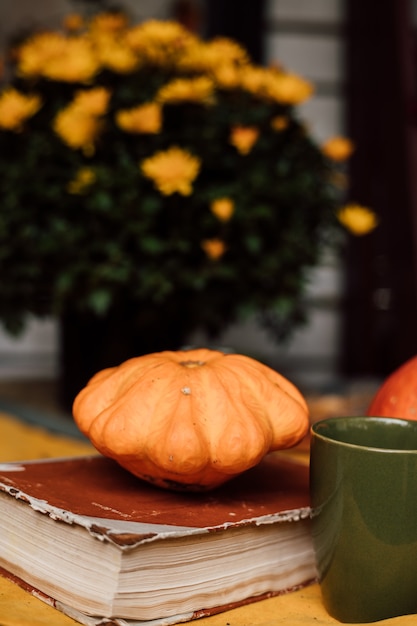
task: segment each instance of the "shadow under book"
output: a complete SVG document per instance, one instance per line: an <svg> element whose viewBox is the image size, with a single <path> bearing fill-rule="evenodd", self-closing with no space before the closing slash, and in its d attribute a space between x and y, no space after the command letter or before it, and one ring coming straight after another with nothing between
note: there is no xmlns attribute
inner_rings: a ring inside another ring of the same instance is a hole
<svg viewBox="0 0 417 626"><path fill-rule="evenodd" d="M103 624L172 624L191 620L307 585L317 577L310 530L310 513L308 489L308 467L279 454L271 454L255 467L213 491L204 493L177 493L163 490L139 480L112 461L100 456L0 464L0 566L3 573L77 621L88 626Z"/></svg>

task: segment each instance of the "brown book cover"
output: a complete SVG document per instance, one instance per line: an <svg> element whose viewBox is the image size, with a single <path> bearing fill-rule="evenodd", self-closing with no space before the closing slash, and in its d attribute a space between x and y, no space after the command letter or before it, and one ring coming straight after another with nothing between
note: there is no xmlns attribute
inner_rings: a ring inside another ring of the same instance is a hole
<svg viewBox="0 0 417 626"><path fill-rule="evenodd" d="M308 490L308 467L278 454L271 454L255 467L215 490L203 493L179 493L163 490L143 482L121 468L113 461L100 456L4 464L0 466L0 566L5 574L83 624L171 624L189 620L306 585L316 577L310 530L310 512Z"/></svg>

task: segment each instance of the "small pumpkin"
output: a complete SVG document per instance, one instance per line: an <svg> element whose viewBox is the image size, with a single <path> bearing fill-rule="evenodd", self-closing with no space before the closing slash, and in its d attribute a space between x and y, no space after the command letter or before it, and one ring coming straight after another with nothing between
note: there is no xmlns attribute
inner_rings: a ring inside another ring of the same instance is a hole
<svg viewBox="0 0 417 626"><path fill-rule="evenodd" d="M255 465L270 451L295 446L305 435L309 426L309 416L305 399L295 386L279 373L250 357L201 348L191 350L158 352L130 359L118 366L99 371L78 394L73 404L73 416L79 428L102 454L113 459L136 476L162 487L170 489L205 490L217 486Z"/></svg>
<svg viewBox="0 0 417 626"><path fill-rule="evenodd" d="M414 356L399 367L387 377L377 391L371 402L367 412L368 416L396 417L398 418L417 419L417 356Z"/></svg>

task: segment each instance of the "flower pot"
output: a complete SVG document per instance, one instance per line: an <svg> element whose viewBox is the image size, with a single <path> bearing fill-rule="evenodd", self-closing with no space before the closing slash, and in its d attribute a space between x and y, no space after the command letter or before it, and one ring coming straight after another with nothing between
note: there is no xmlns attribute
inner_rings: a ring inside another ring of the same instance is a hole
<svg viewBox="0 0 417 626"><path fill-rule="evenodd" d="M188 335L184 321L166 311L151 309L134 315L126 306L103 317L71 311L63 315L60 322L60 350L59 401L65 410L71 411L72 404L77 394L94 374L105 368L115 366L132 357L164 350L176 350L183 346Z"/></svg>

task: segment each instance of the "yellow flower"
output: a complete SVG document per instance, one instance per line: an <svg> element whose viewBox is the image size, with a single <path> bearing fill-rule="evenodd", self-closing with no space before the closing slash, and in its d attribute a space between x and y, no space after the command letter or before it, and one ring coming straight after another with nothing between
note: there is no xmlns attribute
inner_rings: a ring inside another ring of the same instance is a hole
<svg viewBox="0 0 417 626"><path fill-rule="evenodd" d="M115 33L120 31L124 29L128 25L128 21L127 17L124 13L118 12L106 12L95 15L90 22L89 27L91 31L99 31L111 33Z"/></svg>
<svg viewBox="0 0 417 626"><path fill-rule="evenodd" d="M209 42L204 42L200 41L192 42L184 49L184 53L181 57L180 62L181 67L186 70L214 73L221 66L236 67L249 61L247 52L236 42L224 37L219 37Z"/></svg>
<svg viewBox="0 0 417 626"><path fill-rule="evenodd" d="M200 77L187 79L183 78L174 79L162 87L158 92L156 96L156 100L162 103L195 102L209 103L213 101L213 92L214 86L212 81L207 77L202 76Z"/></svg>
<svg viewBox="0 0 417 626"><path fill-rule="evenodd" d="M202 249L203 249L208 257L213 260L216 260L222 257L226 251L226 245L222 240L215 238L212 239L207 239L202 241L201 244Z"/></svg>
<svg viewBox="0 0 417 626"><path fill-rule="evenodd" d="M354 235L359 236L367 234L376 228L378 224L378 220L376 214L369 208L356 204L348 204L340 209L337 214L339 221Z"/></svg>
<svg viewBox="0 0 417 626"><path fill-rule="evenodd" d="M91 80L99 69L99 63L90 42L82 36L77 37L65 36L61 34L48 32L36 35L27 40L16 52L18 61L18 73L23 76L28 77L44 76L53 80L60 80L68 82L85 82Z"/></svg>
<svg viewBox="0 0 417 626"><path fill-rule="evenodd" d="M75 32L81 30L84 26L84 20L81 14L73 13L66 16L63 23L64 29L71 32Z"/></svg>
<svg viewBox="0 0 417 626"><path fill-rule="evenodd" d="M100 63L90 42L84 38L80 37L73 37L65 40L65 45L59 54L49 58L43 67L42 74L48 78L55 80L69 82L87 82L91 80L100 69Z"/></svg>
<svg viewBox="0 0 417 626"><path fill-rule="evenodd" d="M173 65L181 56L185 47L195 40L195 36L193 35L180 24L173 21L167 21L149 20L128 30L125 39L126 43L145 60L158 65Z"/></svg>
<svg viewBox="0 0 417 626"><path fill-rule="evenodd" d="M186 42L184 46L182 46L180 54L176 60L176 64L180 71L186 74L206 73L209 62L207 59L207 43L194 38L190 38Z"/></svg>
<svg viewBox="0 0 417 626"><path fill-rule="evenodd" d="M234 212L234 203L232 199L225 197L223 198L219 198L215 200L211 203L210 208L211 212L221 221L225 222L229 220L232 216Z"/></svg>
<svg viewBox="0 0 417 626"><path fill-rule="evenodd" d="M84 113L91 115L104 115L107 111L110 96L110 92L105 87L96 87L86 90L81 90L76 93L71 105L78 108Z"/></svg>
<svg viewBox="0 0 417 626"><path fill-rule="evenodd" d="M129 109L121 110L116 113L116 122L122 130L132 133L149 133L155 134L160 132L162 121L162 114L160 105L157 103L151 102Z"/></svg>
<svg viewBox="0 0 417 626"><path fill-rule="evenodd" d="M233 40L226 37L218 37L206 43L207 51L211 61L211 68L223 63L245 64L249 62L249 57L247 52L240 44Z"/></svg>
<svg viewBox="0 0 417 626"><path fill-rule="evenodd" d="M176 46L180 47L182 43L190 37L190 33L180 24L174 21L167 20L161 21L153 19L139 24L131 29L128 34L132 46L136 45L140 49L149 45L154 44L161 46Z"/></svg>
<svg viewBox="0 0 417 626"><path fill-rule="evenodd" d="M254 144L257 140L259 135L259 130L255 127L234 126L232 129L229 140L232 145L237 149L239 153L243 155L247 155L251 150Z"/></svg>
<svg viewBox="0 0 417 626"><path fill-rule="evenodd" d="M4 91L0 97L0 128L15 131L20 131L24 121L35 114L41 106L41 99L35 95L26 95L13 88L9 88Z"/></svg>
<svg viewBox="0 0 417 626"><path fill-rule="evenodd" d="M237 87L240 83L240 73L237 67L230 63L224 63L224 64L217 66L212 69L212 74L215 81L217 85L224 89L232 89Z"/></svg>
<svg viewBox="0 0 417 626"><path fill-rule="evenodd" d="M186 197L192 193L192 183L198 175L201 165L201 160L188 152L176 146L165 151L161 151L142 161L139 166L144 175L152 180L159 191L164 195L170 195L177 192Z"/></svg>
<svg viewBox="0 0 417 626"><path fill-rule="evenodd" d="M287 117L283 115L278 115L280 116L275 116L271 121L271 126L275 131L280 132L284 130L288 127L289 121Z"/></svg>
<svg viewBox="0 0 417 626"><path fill-rule="evenodd" d="M96 87L86 90L81 90L77 91L71 103L57 114L53 122L53 129L67 145L74 149L82 149L86 155L91 156L94 152L94 145L102 127L100 116L106 114L111 93L105 87Z"/></svg>
<svg viewBox="0 0 417 626"><path fill-rule="evenodd" d="M272 69L266 76L265 93L268 97L280 104L287 105L296 105L300 104L309 98L313 92L313 85L308 81L295 74L282 72Z"/></svg>
<svg viewBox="0 0 417 626"><path fill-rule="evenodd" d="M86 192L90 186L94 183L96 179L96 174L91 168L85 167L79 169L75 177L67 186L67 191L71 194L82 194Z"/></svg>
<svg viewBox="0 0 417 626"><path fill-rule="evenodd" d="M263 67L256 67L249 65L244 67L240 71L240 83L243 89L257 96L265 96L266 85L268 81L270 70Z"/></svg>
<svg viewBox="0 0 417 626"><path fill-rule="evenodd" d="M334 161L344 161L350 157L354 149L353 143L348 139L340 136L336 136L331 138L323 144L322 149L323 154Z"/></svg>
<svg viewBox="0 0 417 626"><path fill-rule="evenodd" d="M263 67L255 67L250 65L241 68L241 76L240 80L242 88L260 98L270 100L285 105L297 105L303 102L311 96L313 92L313 85L308 81L295 74L285 72L278 68L274 67L265 68Z"/></svg>
<svg viewBox="0 0 417 626"><path fill-rule="evenodd" d="M123 74L131 73L138 67L139 61L138 57L131 48L119 42L115 41L110 37L107 37L107 42L102 41L101 46L97 49L97 53L100 59L102 65L118 73Z"/></svg>
<svg viewBox="0 0 417 626"><path fill-rule="evenodd" d="M95 146L95 142L100 132L102 125L100 118L86 113L76 106L70 105L58 113L53 122L53 128L56 133L67 145L73 149L82 149L87 156L91 156L94 152Z"/></svg>
<svg viewBox="0 0 417 626"><path fill-rule="evenodd" d="M63 55L66 45L66 39L62 34L49 32L43 32L32 37L19 47L15 51L17 62L17 73L24 77L33 77L42 76L45 65L52 59L59 58Z"/></svg>

